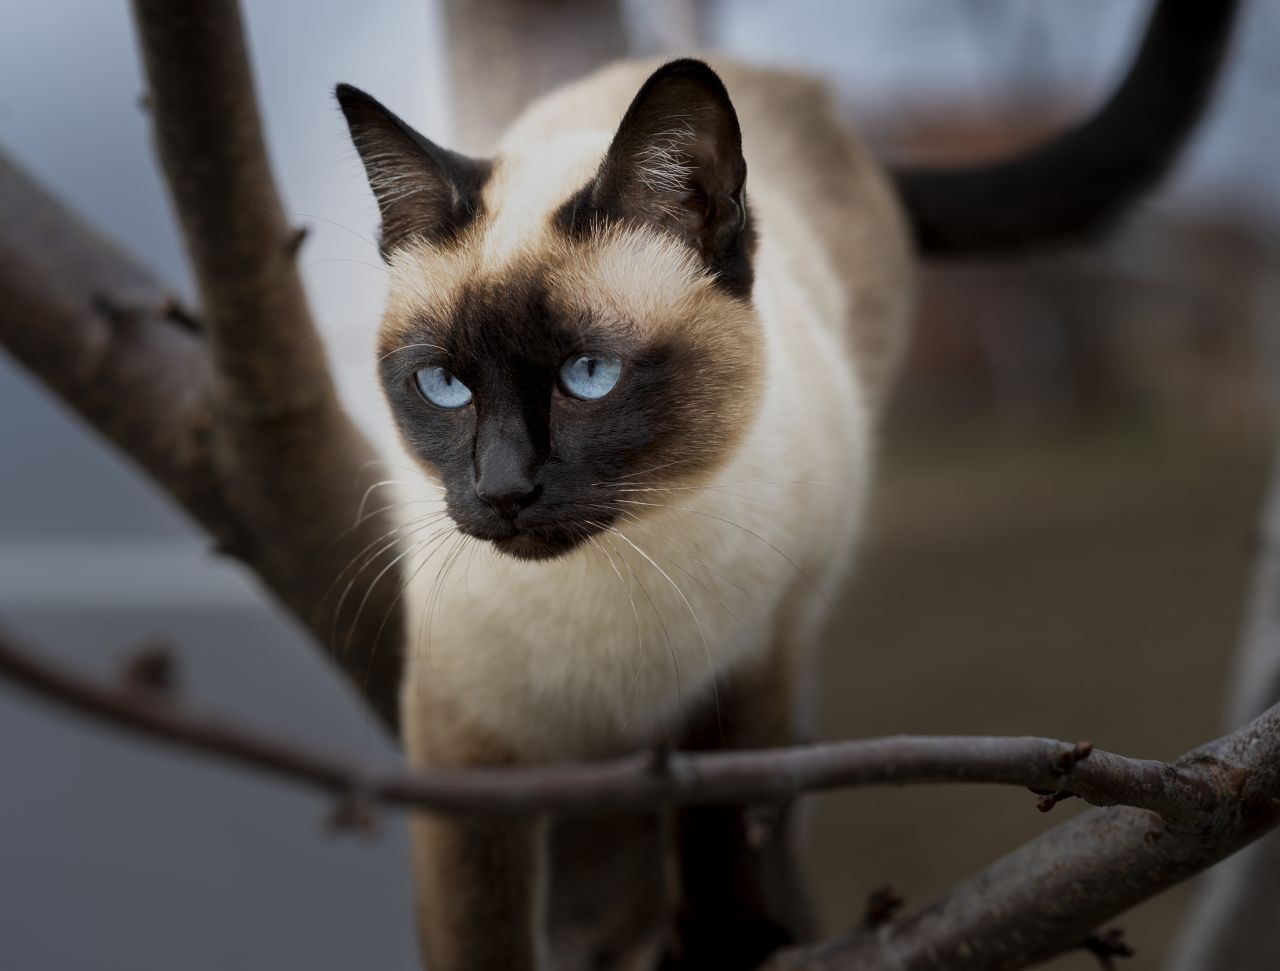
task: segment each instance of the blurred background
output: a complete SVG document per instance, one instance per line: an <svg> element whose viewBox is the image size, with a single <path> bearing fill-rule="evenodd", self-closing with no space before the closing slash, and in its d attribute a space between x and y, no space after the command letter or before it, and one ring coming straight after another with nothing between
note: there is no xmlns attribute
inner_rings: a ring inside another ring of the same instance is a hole
<svg viewBox="0 0 1280 971"><path fill-rule="evenodd" d="M1083 739L1132 755L1167 759L1219 733L1274 430L1280 355L1280 126L1280 5L1249 4L1211 114L1170 182L1104 244L1044 256L928 269L911 356L887 423L869 541L833 623L825 659L821 723L828 738L901 732L1031 734ZM35 704L0 683L0 965L22 971L415 967L406 843L401 820L388 819L372 841L324 832L325 801L275 782L126 740ZM0 353L0 617L33 640L89 668L106 672L145 637L175 644L184 691L216 709L378 760L395 754L308 642L241 571L216 559L186 518ZM1095 107L1123 69L1150 8L1146 0L1027 4L1011 0L712 1L696 5L631 2L627 24L631 48L644 53L701 44L753 60L804 67L828 79L866 137L885 158L942 162L998 157L1030 143ZM433 0L251 0L245 9L267 132L281 187L295 220L311 227L302 266L348 406L373 434L382 433L369 352L386 278L371 240L377 215L329 90L340 79L367 88L437 141L450 142L450 90L443 13ZM129 13L124 3L52 0L9 12L0 45L0 145L80 213L189 295L189 275L151 150ZM917 904L1076 810L1068 802L1044 818L1018 790L936 789L851 792L812 799L807 862L824 930L837 931L858 921L867 892L887 882ZM1159 968L1188 898L1182 887L1125 916L1135 971ZM1097 966L1080 953L1052 964L1063 971Z"/></svg>

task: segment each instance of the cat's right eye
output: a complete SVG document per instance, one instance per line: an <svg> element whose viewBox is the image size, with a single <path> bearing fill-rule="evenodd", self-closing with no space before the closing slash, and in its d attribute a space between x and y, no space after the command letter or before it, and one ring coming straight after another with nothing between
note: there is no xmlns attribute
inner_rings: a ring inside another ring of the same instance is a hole
<svg viewBox="0 0 1280 971"><path fill-rule="evenodd" d="M427 366L418 370L415 375L415 381L420 392L430 403L445 409L456 409L467 405L472 399L472 394L469 388L453 375L441 367L435 366Z"/></svg>
<svg viewBox="0 0 1280 971"><path fill-rule="evenodd" d="M595 355L589 354L572 357L565 361L560 370L560 382L563 389L575 398L586 401L592 401L602 398L610 392L617 383L622 369L622 359L609 355Z"/></svg>

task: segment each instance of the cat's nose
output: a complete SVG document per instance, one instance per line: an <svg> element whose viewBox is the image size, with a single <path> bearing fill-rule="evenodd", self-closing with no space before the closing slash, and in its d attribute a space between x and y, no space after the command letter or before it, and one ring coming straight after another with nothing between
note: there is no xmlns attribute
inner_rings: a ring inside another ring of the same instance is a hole
<svg viewBox="0 0 1280 971"><path fill-rule="evenodd" d="M518 513L532 503L536 496L537 486L525 479L486 483L482 480L476 484L476 493L479 498L507 519L514 519Z"/></svg>
<svg viewBox="0 0 1280 971"><path fill-rule="evenodd" d="M475 459L475 492L478 498L507 519L514 519L519 512L533 502L539 489L535 482L536 474L535 455L532 444L519 422L494 420L483 423L477 436Z"/></svg>

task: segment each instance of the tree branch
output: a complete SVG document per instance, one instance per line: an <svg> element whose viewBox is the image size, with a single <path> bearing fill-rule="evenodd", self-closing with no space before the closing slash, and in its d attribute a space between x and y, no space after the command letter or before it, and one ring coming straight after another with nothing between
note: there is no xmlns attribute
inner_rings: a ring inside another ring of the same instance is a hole
<svg viewBox="0 0 1280 971"><path fill-rule="evenodd" d="M627 53L627 39L619 0L444 0L455 130L459 149L473 153L489 153L508 124L535 98L565 82L573 80Z"/></svg>
<svg viewBox="0 0 1280 971"><path fill-rule="evenodd" d="M997 971L1024 967L1075 947L1114 915L1234 853L1280 823L1280 705L1241 730L1189 753L1173 764L1137 760L1049 739L897 737L769 750L640 758L520 769L378 772L320 750L255 732L184 707L173 692L167 664L164 676L104 684L41 661L0 633L0 676L49 700L141 735L283 776L337 795L349 810L336 819L365 820L378 803L451 814L512 815L633 811L672 805L782 802L808 791L845 786L953 782L1009 784L1068 792L1110 808L1090 811L1024 845L914 916L810 947L782 951L767 964L767 971L942 971ZM151 651L145 668L158 665Z"/></svg>
<svg viewBox="0 0 1280 971"><path fill-rule="evenodd" d="M14 163L0 154L0 301L0 344L76 412L114 442L181 503L218 532L221 504L207 440L210 420L206 400L212 374L202 342L190 329L177 326L165 309L176 305L171 295L152 276L71 214Z"/></svg>
<svg viewBox="0 0 1280 971"><path fill-rule="evenodd" d="M928 737L903 736L777 749L691 755L674 753L604 762L516 769L376 772L316 748L276 738L185 708L171 691L140 690L135 678L117 685L100 684L37 658L0 634L0 675L48 699L137 733L267 771L338 794L354 794L367 801L449 813L515 815L643 810L668 805L783 802L808 791L839 787L951 782L1008 784L1037 789L1065 790L1097 805L1136 804L1187 831L1211 825L1231 799L1217 775L1197 763L1175 766L1120 756L1081 745L1040 738ZM1280 729L1270 743L1280 749Z"/></svg>
<svg viewBox="0 0 1280 971"><path fill-rule="evenodd" d="M397 724L401 632L398 620L398 574L389 568L368 597L348 598L342 617L333 590L337 578L360 580L360 567L395 555L395 528L381 511L356 521L374 452L341 409L294 264L299 235L285 224L263 143L239 13L234 0L137 0L134 6L160 155L198 283L199 314L182 313L149 276L76 221L13 166L0 164L0 295L6 300L0 339L25 365L138 462L213 533L218 547L248 564L332 653L388 726Z"/></svg>
<svg viewBox="0 0 1280 971"><path fill-rule="evenodd" d="M1233 854L1280 823L1280 706L1276 706L1242 729L1183 756L1172 765L1180 773L1192 773L1218 795L1197 822L1170 823L1145 810L1118 807L1090 811L1024 845L956 887L922 911L872 933L857 933L819 945L782 952L766 965L767 971L996 971L1025 967L1075 947L1106 920Z"/></svg>
<svg viewBox="0 0 1280 971"><path fill-rule="evenodd" d="M296 417L324 416L336 399L290 247L291 234L268 162L239 12L231 0L134 0L133 11L150 94L149 101L157 149L194 272L225 399L222 407L244 422L256 426ZM285 363L294 373L286 378Z"/></svg>
<svg viewBox="0 0 1280 971"><path fill-rule="evenodd" d="M1257 842L1223 866L1206 875L1183 927L1170 966L1171 971L1206 971L1226 967L1239 971L1263 971L1276 965L1275 917L1280 900L1280 832ZM1246 624L1240 640L1227 719L1229 725L1238 725L1266 707L1280 702L1280 440L1276 446L1268 498L1260 525L1261 543L1257 554Z"/></svg>

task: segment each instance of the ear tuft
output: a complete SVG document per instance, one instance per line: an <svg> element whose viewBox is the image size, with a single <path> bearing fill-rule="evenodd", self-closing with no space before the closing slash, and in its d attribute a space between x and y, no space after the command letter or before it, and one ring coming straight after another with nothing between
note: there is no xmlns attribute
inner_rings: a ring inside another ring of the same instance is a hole
<svg viewBox="0 0 1280 971"><path fill-rule="evenodd" d="M566 225L579 231L601 217L640 222L671 233L695 249L719 280L735 293L749 293L751 284L750 256L753 238L745 198L746 167L737 116L723 83L706 63L692 59L681 59L662 66L649 77L628 108L594 181L566 205L561 214Z"/></svg>
<svg viewBox="0 0 1280 971"><path fill-rule="evenodd" d="M482 208L481 192L492 168L488 160L470 158L442 148L425 138L371 96L349 84L338 84L334 93L348 124L351 138L363 163L382 218L380 249L385 260L395 248L417 238L440 243L454 237L477 217Z"/></svg>

